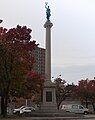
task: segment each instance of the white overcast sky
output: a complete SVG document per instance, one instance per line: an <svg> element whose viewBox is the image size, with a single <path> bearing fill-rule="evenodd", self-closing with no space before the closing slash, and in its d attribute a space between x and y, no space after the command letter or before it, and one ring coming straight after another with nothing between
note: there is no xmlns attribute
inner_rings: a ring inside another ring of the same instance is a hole
<svg viewBox="0 0 95 120"><path fill-rule="evenodd" d="M64 79L68 82L66 83L70 83L74 82L76 85L79 80L88 78L92 80L95 75L95 0L47 0L48 4L50 7L51 11L51 15L50 19L53 24L52 30L52 75L55 79L60 74L61 74L63 79ZM45 4L46 0L0 0L0 18L4 20L1 26L8 28L16 27L18 24L23 26L25 25L33 30L32 33L32 39L38 41L36 42L40 44L40 47L45 48L45 29L43 26L46 21L46 15Z"/></svg>

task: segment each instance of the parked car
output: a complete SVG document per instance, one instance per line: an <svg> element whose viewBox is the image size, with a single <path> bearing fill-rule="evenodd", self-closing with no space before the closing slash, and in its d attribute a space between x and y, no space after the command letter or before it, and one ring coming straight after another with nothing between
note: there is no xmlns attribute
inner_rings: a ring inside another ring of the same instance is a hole
<svg viewBox="0 0 95 120"><path fill-rule="evenodd" d="M25 113L29 113L36 110L35 109L34 107L29 107L21 106L21 107L13 110L13 114L20 114Z"/></svg>
<svg viewBox="0 0 95 120"><path fill-rule="evenodd" d="M62 104L61 109L67 112L79 113L88 114L89 113L89 109L85 108L81 105L75 104L71 104L67 105L63 105Z"/></svg>
<svg viewBox="0 0 95 120"><path fill-rule="evenodd" d="M20 114L25 113L32 113L30 112L35 111L35 108L33 107L24 107L24 108L20 110Z"/></svg>
<svg viewBox="0 0 95 120"><path fill-rule="evenodd" d="M21 106L21 107L14 109L13 110L13 114L15 114L20 113L20 112L24 107L25 109L25 106Z"/></svg>

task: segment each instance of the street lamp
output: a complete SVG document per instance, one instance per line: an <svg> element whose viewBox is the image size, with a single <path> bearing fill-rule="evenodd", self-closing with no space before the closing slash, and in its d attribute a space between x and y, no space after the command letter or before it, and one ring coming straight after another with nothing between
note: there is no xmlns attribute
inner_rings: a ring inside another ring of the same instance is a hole
<svg viewBox="0 0 95 120"><path fill-rule="evenodd" d="M0 23L2 23L4 21L0 19Z"/></svg>

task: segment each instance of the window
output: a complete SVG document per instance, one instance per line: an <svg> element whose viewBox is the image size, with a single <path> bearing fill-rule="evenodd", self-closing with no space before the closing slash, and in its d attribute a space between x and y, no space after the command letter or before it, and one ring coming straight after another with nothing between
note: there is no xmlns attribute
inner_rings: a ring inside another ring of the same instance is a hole
<svg viewBox="0 0 95 120"><path fill-rule="evenodd" d="M79 109L83 109L83 106L79 106Z"/></svg>
<svg viewBox="0 0 95 120"><path fill-rule="evenodd" d="M72 105L72 109L78 109L78 105Z"/></svg>

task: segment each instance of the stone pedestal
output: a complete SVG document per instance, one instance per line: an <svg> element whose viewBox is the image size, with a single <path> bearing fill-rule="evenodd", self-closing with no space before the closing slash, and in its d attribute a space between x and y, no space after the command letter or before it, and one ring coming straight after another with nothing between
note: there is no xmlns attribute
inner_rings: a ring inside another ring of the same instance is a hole
<svg viewBox="0 0 95 120"><path fill-rule="evenodd" d="M56 97L55 89L55 85L53 83L49 82L45 82L43 90L43 99L41 107L41 111L44 112L50 113L51 112L56 112L57 110Z"/></svg>
<svg viewBox="0 0 95 120"><path fill-rule="evenodd" d="M46 28L46 42L45 40L46 44L45 59L45 81L43 90L43 94L42 97L43 95L42 101L43 99L41 106L41 111L48 113L57 111L56 97L55 88L55 84L51 82L51 27L54 25L49 21L51 20L47 20L45 24L44 23L44 28Z"/></svg>

